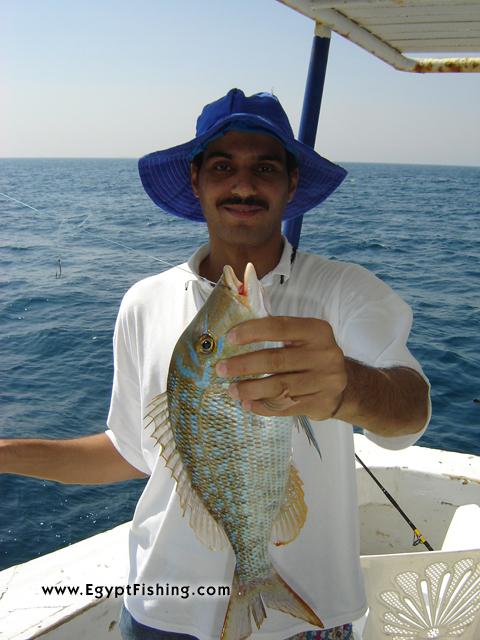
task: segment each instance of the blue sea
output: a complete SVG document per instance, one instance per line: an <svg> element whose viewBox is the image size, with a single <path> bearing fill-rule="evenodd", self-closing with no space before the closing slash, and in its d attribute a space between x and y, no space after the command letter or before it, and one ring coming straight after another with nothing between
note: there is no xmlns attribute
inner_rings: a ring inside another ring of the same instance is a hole
<svg viewBox="0 0 480 640"><path fill-rule="evenodd" d="M167 216L154 206L142 190L134 160L86 159L0 159L0 191L35 208L37 212L0 195L1 228L0 237L0 388L1 406L0 437L75 437L103 431L108 410L112 373L111 340L117 309L124 292L133 282L167 268L160 260L181 264L207 236L205 226ZM373 164L344 164L350 173L341 187L319 210L306 215L300 248L331 257L362 264L390 284L413 307L415 320L409 346L420 361L432 383L433 419L420 445L480 454L480 391L479 371L480 301L480 168ZM0 476L0 569L24 561L87 537L130 519L144 482L136 481L105 486L64 486L51 482L6 475Z"/></svg>

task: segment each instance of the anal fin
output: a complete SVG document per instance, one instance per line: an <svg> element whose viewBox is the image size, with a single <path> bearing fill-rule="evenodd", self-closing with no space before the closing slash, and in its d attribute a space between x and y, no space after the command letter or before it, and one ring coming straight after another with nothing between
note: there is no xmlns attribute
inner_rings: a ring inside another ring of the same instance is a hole
<svg viewBox="0 0 480 640"><path fill-rule="evenodd" d="M279 510L272 526L271 540L276 546L287 544L296 538L299 534L305 522L308 511L304 498L303 483L295 466L291 463L284 500Z"/></svg>

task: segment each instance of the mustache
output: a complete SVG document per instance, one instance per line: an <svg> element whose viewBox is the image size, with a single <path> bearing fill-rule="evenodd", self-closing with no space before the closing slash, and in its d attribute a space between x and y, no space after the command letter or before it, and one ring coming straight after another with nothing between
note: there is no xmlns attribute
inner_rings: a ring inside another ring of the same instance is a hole
<svg viewBox="0 0 480 640"><path fill-rule="evenodd" d="M245 198L232 196L220 200L217 204L218 206L239 205L253 206L257 206L262 208L268 210L269 207L268 202L262 199L255 196L249 196Z"/></svg>

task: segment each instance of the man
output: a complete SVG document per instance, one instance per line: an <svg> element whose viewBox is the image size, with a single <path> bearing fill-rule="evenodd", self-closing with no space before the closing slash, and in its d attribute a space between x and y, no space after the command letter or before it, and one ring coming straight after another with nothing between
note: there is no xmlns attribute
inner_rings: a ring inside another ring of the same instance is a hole
<svg viewBox="0 0 480 640"><path fill-rule="evenodd" d="M115 370L107 433L68 441L6 441L0 449L0 470L68 482L109 482L147 475L151 476L136 508L130 538L130 584L188 585L231 585L234 559L231 552L212 552L198 541L182 515L172 479L150 435L141 422L151 399L165 390L170 357L178 337L209 294L226 263L241 276L247 263L252 261L271 301L273 316L240 324L229 337L239 343L265 340L285 343L283 348L253 352L218 363L217 374L227 378L246 375L246 379L230 386L230 392L246 409L262 415L308 415L323 455L322 462L301 436L294 435L293 454L303 480L309 516L297 540L271 554L282 575L315 610L329 630L317 631L301 620L271 610L256 637L272 640L294 638L352 638L350 622L364 613L366 606L360 570L352 424L363 427L370 438L389 449L411 445L422 433L429 418L429 388L420 367L405 346L412 318L408 306L382 282L360 267L294 251L281 234L281 221L302 214L322 202L340 183L346 173L294 139L286 114L275 97L267 93L248 97L236 89L205 108L198 120L196 138L178 147L148 155L140 161L140 175L148 195L168 213L208 223L209 241L186 264L135 284L122 301L114 336ZM123 638L218 638L225 613L225 598L174 598L127 594L121 624ZM247 379L267 372L271 376Z"/></svg>

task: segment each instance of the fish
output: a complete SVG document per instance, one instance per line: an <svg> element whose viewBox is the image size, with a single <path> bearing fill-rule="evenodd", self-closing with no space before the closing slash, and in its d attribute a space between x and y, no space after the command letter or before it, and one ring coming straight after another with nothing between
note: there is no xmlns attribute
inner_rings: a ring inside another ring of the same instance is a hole
<svg viewBox="0 0 480 640"><path fill-rule="evenodd" d="M307 418L264 417L243 409L240 402L228 395L228 386L234 380L218 377L215 368L218 361L238 354L279 345L272 343L255 343L239 346L228 341L228 331L241 322L268 315L266 299L253 265L248 263L242 284L228 264L204 305L178 339L171 358L166 392L155 397L146 409L145 428L154 428L152 435L160 446L160 453L176 482L176 489L183 515L189 514L189 523L198 538L212 550L233 548L236 561L229 600L220 636L221 640L244 640L252 634L252 616L258 630L267 616L266 608L277 609L323 629L322 621L308 604L284 581L275 568L269 553L270 540L277 545L287 544L298 536L306 520L308 510L304 500L303 484L292 460L292 431L296 423L305 430L310 442L319 450Z"/></svg>

